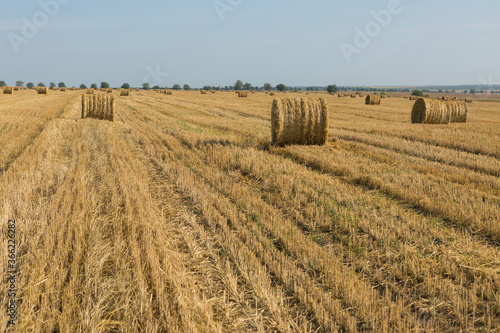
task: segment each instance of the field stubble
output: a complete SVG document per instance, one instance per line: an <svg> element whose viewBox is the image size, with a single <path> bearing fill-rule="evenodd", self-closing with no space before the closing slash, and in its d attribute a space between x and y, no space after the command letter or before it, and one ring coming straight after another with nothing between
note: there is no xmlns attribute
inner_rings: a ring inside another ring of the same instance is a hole
<svg viewBox="0 0 500 333"><path fill-rule="evenodd" d="M115 123L89 119L79 120L80 92L54 93L42 97L25 91L0 97L0 189L0 215L19 220L19 329L25 331L226 331L458 331L489 330L500 325L500 182L500 116L496 102L476 102L470 106L470 123L446 125L411 125L410 118L412 102L401 98L384 99L380 105L364 106L364 100L324 95L330 110L330 143L325 146L298 146L274 147L270 145L270 108L274 97L303 97L299 94L250 94L243 100L233 93L201 94L180 91L168 96L151 92L136 92L128 98L117 98ZM2 282L0 300L6 304L6 285ZM4 328L7 320L2 311L0 323ZM6 245L0 251L5 259Z"/></svg>

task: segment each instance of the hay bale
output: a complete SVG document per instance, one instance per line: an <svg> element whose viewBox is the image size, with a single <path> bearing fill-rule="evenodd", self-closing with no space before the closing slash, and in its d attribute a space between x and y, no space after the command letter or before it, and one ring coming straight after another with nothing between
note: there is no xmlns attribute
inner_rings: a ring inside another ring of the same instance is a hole
<svg viewBox="0 0 500 333"><path fill-rule="evenodd" d="M443 96L441 99L443 101L452 101L453 100L452 97Z"/></svg>
<svg viewBox="0 0 500 333"><path fill-rule="evenodd" d="M165 90L164 94L168 95L172 95L173 94L173 90L167 90L169 89Z"/></svg>
<svg viewBox="0 0 500 333"><path fill-rule="evenodd" d="M365 104L368 105L380 105L381 101L381 98L377 95L367 95L366 99L365 100Z"/></svg>
<svg viewBox="0 0 500 333"><path fill-rule="evenodd" d="M465 102L467 103L471 103L474 101L470 98L465 98Z"/></svg>
<svg viewBox="0 0 500 333"><path fill-rule="evenodd" d="M130 96L130 89L124 89L120 92L120 96Z"/></svg>
<svg viewBox="0 0 500 333"><path fill-rule="evenodd" d="M384 99L388 97L385 95L380 95L380 98Z"/></svg>
<svg viewBox="0 0 500 333"><path fill-rule="evenodd" d="M409 100L415 100L419 99L419 96L415 96L413 95L409 97Z"/></svg>
<svg viewBox="0 0 500 333"><path fill-rule="evenodd" d="M450 113L445 103L439 101L421 98L419 98L415 103L413 107L412 112L411 119L412 123L431 124L448 124L450 121Z"/></svg>
<svg viewBox="0 0 500 333"><path fill-rule="evenodd" d="M270 92L269 95L271 96L275 96L275 93L274 92Z"/></svg>
<svg viewBox="0 0 500 333"><path fill-rule="evenodd" d="M92 94L95 94L95 89L91 88L90 89L86 89L85 92L85 94L90 94L88 95Z"/></svg>
<svg viewBox="0 0 500 333"><path fill-rule="evenodd" d="M207 91L205 90L201 90L201 94L207 94Z"/></svg>
<svg viewBox="0 0 500 333"><path fill-rule="evenodd" d="M351 94L351 98L355 98L358 96L355 94Z"/></svg>
<svg viewBox="0 0 500 333"><path fill-rule="evenodd" d="M112 94L113 93L113 89L107 89L107 91L105 91L109 94Z"/></svg>
<svg viewBox="0 0 500 333"><path fill-rule="evenodd" d="M14 91L20 91L20 88L16 86L17 87L13 87Z"/></svg>
<svg viewBox="0 0 500 333"><path fill-rule="evenodd" d="M14 91L14 88L13 87L5 86L3 90L3 94L10 94L12 95Z"/></svg>
<svg viewBox="0 0 500 333"><path fill-rule="evenodd" d="M38 94L48 95L49 89L48 87L39 87L38 90Z"/></svg>
<svg viewBox="0 0 500 333"><path fill-rule="evenodd" d="M246 92L239 92L238 95L238 97L242 98L246 98L248 97L248 93Z"/></svg>
<svg viewBox="0 0 500 333"><path fill-rule="evenodd" d="M411 117L412 123L431 124L467 123L468 110L464 102L447 101L447 102L433 100L421 98L419 98L415 103L413 108Z"/></svg>
<svg viewBox="0 0 500 333"><path fill-rule="evenodd" d="M60 90L58 91L65 92L66 92L67 88L66 87L62 87L58 89Z"/></svg>
<svg viewBox="0 0 500 333"><path fill-rule="evenodd" d="M114 122L115 118L114 96L105 94L83 94L82 97L82 119L88 118L92 118L111 121Z"/></svg>
<svg viewBox="0 0 500 333"><path fill-rule="evenodd" d="M450 113L450 123L466 123L467 121L468 114L468 110L466 105L465 102L457 101L446 101L448 102L444 102L444 103L447 107Z"/></svg>
<svg viewBox="0 0 500 333"><path fill-rule="evenodd" d="M271 113L272 143L276 145L296 144L317 145L323 145L327 143L328 139L328 108L326 102L323 98L318 99L305 98L289 99L274 99Z"/></svg>

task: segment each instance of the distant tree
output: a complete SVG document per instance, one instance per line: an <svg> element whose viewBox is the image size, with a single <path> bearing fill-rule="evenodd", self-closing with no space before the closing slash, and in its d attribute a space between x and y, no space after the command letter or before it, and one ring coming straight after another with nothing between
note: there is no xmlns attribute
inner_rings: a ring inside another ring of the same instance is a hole
<svg viewBox="0 0 500 333"><path fill-rule="evenodd" d="M287 89L286 85L285 85L281 83L282 84L278 84L276 87L276 91L277 90L282 92L287 90Z"/></svg>
<svg viewBox="0 0 500 333"><path fill-rule="evenodd" d="M443 91L444 90L440 89L436 92L441 93L443 93Z"/></svg>
<svg viewBox="0 0 500 333"><path fill-rule="evenodd" d="M172 88L174 90L180 90L181 88L182 87L178 84L174 84Z"/></svg>
<svg viewBox="0 0 500 333"><path fill-rule="evenodd" d="M476 94L476 90L474 89L470 89L469 93L472 94Z"/></svg>
<svg viewBox="0 0 500 333"><path fill-rule="evenodd" d="M61 88L66 88L66 86L64 82L60 82L59 84L58 82L58 87Z"/></svg>
<svg viewBox="0 0 500 333"><path fill-rule="evenodd" d="M211 86L205 86L204 85L203 90L207 90L207 91L211 90Z"/></svg>
<svg viewBox="0 0 500 333"><path fill-rule="evenodd" d="M269 83L265 83L263 86L264 90L269 91L271 91L273 88L271 84Z"/></svg>
<svg viewBox="0 0 500 333"><path fill-rule="evenodd" d="M39 82L37 86L40 87L45 87L45 85L41 82Z"/></svg>
<svg viewBox="0 0 500 333"><path fill-rule="evenodd" d="M183 87L184 90L189 91L191 90L191 88L188 84L184 84Z"/></svg>
<svg viewBox="0 0 500 333"><path fill-rule="evenodd" d="M412 94L410 95L417 96L423 97L424 95L422 91L420 90L413 90Z"/></svg>
<svg viewBox="0 0 500 333"><path fill-rule="evenodd" d="M234 90L241 90L243 89L243 85L242 81L238 80L237 81L234 86Z"/></svg>
<svg viewBox="0 0 500 333"><path fill-rule="evenodd" d="M49 85L50 89L52 89L56 87L57 86L54 82L50 82Z"/></svg>
<svg viewBox="0 0 500 333"><path fill-rule="evenodd" d="M92 83L90 87L92 89L97 89L97 84L96 83Z"/></svg>
<svg viewBox="0 0 500 333"><path fill-rule="evenodd" d="M224 89L224 90L228 91L226 90L230 90L229 87L230 86L225 86Z"/></svg>
<svg viewBox="0 0 500 333"><path fill-rule="evenodd" d="M149 90L150 88L150 87L149 83L145 82L144 84L143 82L143 89L145 90Z"/></svg>
<svg viewBox="0 0 500 333"><path fill-rule="evenodd" d="M85 84L81 84L80 87L82 89L87 89L87 86Z"/></svg>
<svg viewBox="0 0 500 333"><path fill-rule="evenodd" d="M30 83L27 83L27 88L29 89L33 89L34 85L32 82L28 82Z"/></svg>
<svg viewBox="0 0 500 333"><path fill-rule="evenodd" d="M100 88L101 87L103 89L107 89L109 88L109 84L106 82L101 82Z"/></svg>
<svg viewBox="0 0 500 333"><path fill-rule="evenodd" d="M161 89L159 85L155 85L155 87L154 85L152 89L154 90L158 90Z"/></svg>
<svg viewBox="0 0 500 333"><path fill-rule="evenodd" d="M328 85L327 87L327 91L330 93L337 93L338 89L336 85Z"/></svg>
<svg viewBox="0 0 500 333"><path fill-rule="evenodd" d="M125 83L120 87L123 89L130 89L130 84L126 83Z"/></svg>
<svg viewBox="0 0 500 333"><path fill-rule="evenodd" d="M1 80L3 81L0 81L0 87L5 87L7 85L5 81Z"/></svg>
<svg viewBox="0 0 500 333"><path fill-rule="evenodd" d="M252 84L250 83L246 83L243 85L243 89L246 90L251 90L252 88Z"/></svg>
<svg viewBox="0 0 500 333"><path fill-rule="evenodd" d="M16 81L16 87L20 87L24 86L24 82L22 81Z"/></svg>

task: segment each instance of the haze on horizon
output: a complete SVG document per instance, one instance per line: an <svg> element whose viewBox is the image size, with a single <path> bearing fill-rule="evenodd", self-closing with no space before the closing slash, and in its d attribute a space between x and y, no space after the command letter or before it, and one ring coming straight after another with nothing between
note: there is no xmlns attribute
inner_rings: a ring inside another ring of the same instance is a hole
<svg viewBox="0 0 500 333"><path fill-rule="evenodd" d="M188 2L152 0L140 3L128 0L120 1L31 0L20 2L10 2L0 14L0 79L13 86L16 80L36 83L65 82L67 86L105 82L115 87L127 82L134 86L141 86L143 82L165 86L188 84L192 87L230 85L239 80L261 86L266 82L274 85L281 83L291 86L318 86L332 84L344 86L405 86L428 85L493 84L500 80L500 70L498 66L500 26L497 16L500 9L500 2L491 0L468 1L392 0L367 0L358 2L278 0L197 0Z"/></svg>

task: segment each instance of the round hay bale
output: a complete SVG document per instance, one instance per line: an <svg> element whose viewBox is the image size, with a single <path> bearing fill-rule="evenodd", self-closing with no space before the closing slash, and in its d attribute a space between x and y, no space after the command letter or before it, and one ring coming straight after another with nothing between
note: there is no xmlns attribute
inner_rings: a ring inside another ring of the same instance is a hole
<svg viewBox="0 0 500 333"><path fill-rule="evenodd" d="M452 97L443 96L441 99L443 100L441 101L452 101L453 100Z"/></svg>
<svg viewBox="0 0 500 333"><path fill-rule="evenodd" d="M467 121L468 114L468 110L466 105L465 102L457 101L448 101L443 103L448 107L448 109L450 114L450 123L466 123Z"/></svg>
<svg viewBox="0 0 500 333"><path fill-rule="evenodd" d="M5 86L3 90L3 94L10 94L12 95L14 91L13 87Z"/></svg>
<svg viewBox="0 0 500 333"><path fill-rule="evenodd" d="M48 87L39 87L38 90L38 94L48 95L49 89Z"/></svg>
<svg viewBox="0 0 500 333"><path fill-rule="evenodd" d="M415 96L413 95L409 97L409 100L416 100L420 97L419 96Z"/></svg>
<svg viewBox="0 0 500 333"><path fill-rule="evenodd" d="M285 99L274 99L271 114L272 139L272 143L280 146L290 144L317 145L323 145L327 143L329 123L328 116L328 108L326 102L323 98L318 99L304 98L300 98L294 99L289 98Z"/></svg>
<svg viewBox="0 0 500 333"><path fill-rule="evenodd" d="M207 91L205 90L201 90L201 94L207 94Z"/></svg>
<svg viewBox="0 0 500 333"><path fill-rule="evenodd" d="M92 118L111 121L114 122L115 118L114 96L106 94L83 94L82 97L82 119L88 118Z"/></svg>
<svg viewBox="0 0 500 333"><path fill-rule="evenodd" d="M412 123L429 124L450 124L451 115L450 111L445 103L439 101L421 98L419 98L415 103L413 107L411 118Z"/></svg>
<svg viewBox="0 0 500 333"><path fill-rule="evenodd" d="M380 105L381 101L381 100L380 96L376 95L367 95L366 99L365 100L365 104L368 105Z"/></svg>
<svg viewBox="0 0 500 333"><path fill-rule="evenodd" d="M95 94L95 90L96 89L90 88L85 90L85 94Z"/></svg>
<svg viewBox="0 0 500 333"><path fill-rule="evenodd" d="M465 98L465 102L467 103L471 103L474 101L470 98Z"/></svg>
<svg viewBox="0 0 500 333"><path fill-rule="evenodd" d="M242 98L246 98L248 97L248 93L246 92L238 92L238 97Z"/></svg>
<svg viewBox="0 0 500 333"><path fill-rule="evenodd" d="M130 96L130 89L125 89L120 92L120 96L124 96L125 97Z"/></svg>

